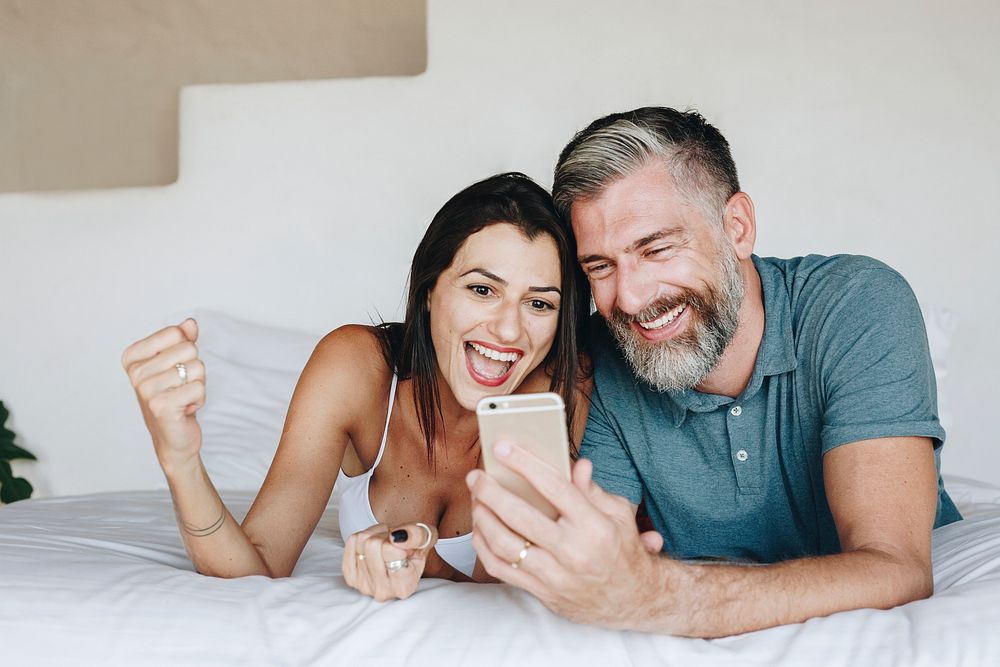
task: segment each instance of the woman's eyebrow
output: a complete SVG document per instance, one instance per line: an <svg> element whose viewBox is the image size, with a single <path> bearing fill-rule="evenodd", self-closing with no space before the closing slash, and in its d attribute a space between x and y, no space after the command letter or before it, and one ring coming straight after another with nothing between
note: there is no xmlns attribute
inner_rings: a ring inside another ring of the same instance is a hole
<svg viewBox="0 0 1000 667"><path fill-rule="evenodd" d="M489 279L497 282L504 286L508 286L508 282L495 274L483 268L476 267L465 272L459 277L464 277L472 273L478 273Z"/></svg>
<svg viewBox="0 0 1000 667"><path fill-rule="evenodd" d="M481 267L475 267L460 275L461 278L473 273L478 273L489 279L499 283L505 287L509 285L507 281L493 273ZM558 287L552 286L529 286L527 291L534 292L557 292L561 297L561 291Z"/></svg>

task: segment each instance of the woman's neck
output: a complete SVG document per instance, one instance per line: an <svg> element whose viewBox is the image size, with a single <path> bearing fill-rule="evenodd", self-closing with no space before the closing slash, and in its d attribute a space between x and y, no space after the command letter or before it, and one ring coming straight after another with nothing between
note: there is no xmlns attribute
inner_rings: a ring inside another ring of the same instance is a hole
<svg viewBox="0 0 1000 667"><path fill-rule="evenodd" d="M475 412L467 409L458 403L450 387L439 372L437 376L437 384L440 402L440 412L436 416L436 423L435 446L448 445L452 451L462 451L478 444L478 425ZM415 385L412 379L405 381L405 386L400 387L405 393L406 401L400 403L412 418L419 429L419 420L416 410ZM430 406L433 411L437 406Z"/></svg>

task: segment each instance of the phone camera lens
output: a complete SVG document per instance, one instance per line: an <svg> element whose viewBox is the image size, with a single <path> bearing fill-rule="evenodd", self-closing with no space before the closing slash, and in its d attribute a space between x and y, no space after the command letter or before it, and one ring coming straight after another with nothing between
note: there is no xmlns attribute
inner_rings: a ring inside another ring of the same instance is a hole
<svg viewBox="0 0 1000 667"><path fill-rule="evenodd" d="M489 406L490 409L496 409L497 406L496 403L490 403Z"/></svg>

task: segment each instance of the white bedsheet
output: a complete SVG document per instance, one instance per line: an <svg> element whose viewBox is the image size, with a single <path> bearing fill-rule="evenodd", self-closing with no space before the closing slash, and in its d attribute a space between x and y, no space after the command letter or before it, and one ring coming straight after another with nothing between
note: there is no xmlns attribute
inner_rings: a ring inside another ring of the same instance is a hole
<svg viewBox="0 0 1000 667"><path fill-rule="evenodd" d="M345 587L340 572L342 546L333 505L329 508L290 579L273 580L258 576L226 581L193 573L177 532L166 492L127 492L23 501L0 509L0 663L7 665L436 665L717 665L721 664L826 665L1000 665L1000 489L952 480L948 486L969 518L936 531L934 542L935 596L888 611L858 610L731 638L708 641L611 631L574 624L554 616L527 594L503 585L480 585L424 580L417 594L405 601L377 603ZM238 518L248 509L252 494L229 493L225 500Z"/></svg>

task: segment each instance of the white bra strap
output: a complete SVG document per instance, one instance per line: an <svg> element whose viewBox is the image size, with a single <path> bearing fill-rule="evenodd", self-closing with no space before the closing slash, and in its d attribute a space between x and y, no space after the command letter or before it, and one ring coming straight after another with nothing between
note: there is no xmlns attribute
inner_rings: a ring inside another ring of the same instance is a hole
<svg viewBox="0 0 1000 667"><path fill-rule="evenodd" d="M383 456L386 446L390 419L393 407L395 394L397 385L397 376L394 371L392 378L386 419L379 451L375 462L371 469L372 473L378 466Z"/></svg>

